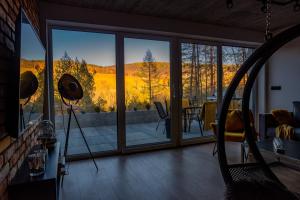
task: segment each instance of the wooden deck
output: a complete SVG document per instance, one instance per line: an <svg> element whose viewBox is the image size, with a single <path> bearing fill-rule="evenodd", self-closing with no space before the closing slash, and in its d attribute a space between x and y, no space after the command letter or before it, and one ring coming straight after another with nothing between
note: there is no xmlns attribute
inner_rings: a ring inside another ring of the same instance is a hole
<svg viewBox="0 0 300 200"><path fill-rule="evenodd" d="M164 127L162 122L157 131L156 132L156 128L157 122L151 123L128 124L126 128L126 145L128 146L146 144L158 143L167 142L171 140L166 137L166 133L163 131ZM117 149L117 126L98 126L96 127L89 127L83 128L84 133L86 137L88 143L90 147L93 152L97 152L108 151ZM72 128L70 134L68 153L70 155L83 154L88 152L78 128ZM192 122L191 131L183 133L183 138L186 139L192 138L201 137L199 126L196 122ZM61 143L62 148L64 147L65 137L64 129L60 129L55 131L58 138ZM205 131L203 136L208 136L212 135L212 131Z"/></svg>

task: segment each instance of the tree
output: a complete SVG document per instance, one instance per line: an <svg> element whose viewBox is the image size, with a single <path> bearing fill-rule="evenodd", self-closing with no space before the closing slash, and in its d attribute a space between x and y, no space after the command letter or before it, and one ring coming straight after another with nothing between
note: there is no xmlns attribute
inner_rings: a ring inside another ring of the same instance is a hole
<svg viewBox="0 0 300 200"><path fill-rule="evenodd" d="M193 104L197 104L202 103L203 99L203 91L207 92L207 73L205 70L206 66L205 63L206 61L205 46L196 44L189 44L187 43L182 46L182 59L183 63L182 76L183 84L184 98L191 100ZM202 87L205 86L205 88Z"/></svg>
<svg viewBox="0 0 300 200"><path fill-rule="evenodd" d="M250 48L236 47L224 47L223 50L223 59L227 64L226 70L224 67L224 74L227 74L228 77L224 77L228 79L226 84L224 85L227 87L235 74L241 66L252 53L253 51L254 50ZM246 83L248 75L247 74L243 77L243 81L241 81L236 91L236 95L240 97L241 95L242 97L244 87Z"/></svg>
<svg viewBox="0 0 300 200"><path fill-rule="evenodd" d="M36 77L38 81L38 87L35 93L35 94L30 97L30 101L28 103L24 108L24 111L29 112L37 112L42 113L43 111L43 107L44 89L44 83L45 85L44 79L45 63L41 61L31 61L30 64L31 65L32 63L33 67L32 72Z"/></svg>
<svg viewBox="0 0 300 200"><path fill-rule="evenodd" d="M95 83L94 80L94 73L89 72L88 69L87 64L85 60L82 60L79 66L79 68L74 75L78 80L82 86L84 95L82 100L80 101L80 105L84 106L85 108L92 107L93 103L92 98L93 100L94 94Z"/></svg>
<svg viewBox="0 0 300 200"><path fill-rule="evenodd" d="M100 96L99 96L96 103L100 110L98 111L105 111L105 105L107 102L105 99Z"/></svg>
<svg viewBox="0 0 300 200"><path fill-rule="evenodd" d="M39 63L34 66L36 73L34 74L36 74L38 81L39 86L36 92L32 98L35 100L34 105L35 103L37 107L37 111L42 112L43 112L43 108L44 90L44 86L45 82L44 75L45 77L44 71L45 73L45 67L40 67Z"/></svg>
<svg viewBox="0 0 300 200"><path fill-rule="evenodd" d="M144 82L146 86L146 88L145 88L148 94L148 102L151 104L156 93L156 89L159 85L159 73L157 69L157 66L155 62L155 58L154 58L150 49L148 49L145 54L145 55L143 59L143 63L141 69L138 74Z"/></svg>
<svg viewBox="0 0 300 200"><path fill-rule="evenodd" d="M79 100L79 105L83 107L85 109L91 109L95 106L92 100L94 96L94 91L95 85L94 78L94 74L93 72L89 72L87 64L85 60L83 58L81 62L76 58L74 60L65 52L63 56L58 61L54 71L54 80L55 94L55 98L56 102L60 102L60 96L58 92L57 85L58 82L62 75L66 73L73 75L79 82L81 85L83 89L83 97L80 102Z"/></svg>
<svg viewBox="0 0 300 200"><path fill-rule="evenodd" d="M68 55L66 51L65 50L64 54L57 63L57 65L55 67L53 76L54 82L54 94L55 100L56 102L60 102L60 97L57 86L59 80L62 76L62 75L66 73L70 73L72 66L72 60L70 56Z"/></svg>
<svg viewBox="0 0 300 200"><path fill-rule="evenodd" d="M216 75L217 71L216 60L216 47L212 46L192 43L183 43L181 47L182 47L182 76L183 98L187 99L192 100L192 103L197 105L201 104L207 100L208 96L213 96L215 93L217 85Z"/></svg>

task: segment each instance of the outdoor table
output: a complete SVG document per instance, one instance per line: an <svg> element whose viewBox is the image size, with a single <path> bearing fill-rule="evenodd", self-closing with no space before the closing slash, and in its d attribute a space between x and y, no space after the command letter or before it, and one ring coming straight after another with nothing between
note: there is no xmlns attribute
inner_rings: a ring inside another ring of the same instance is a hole
<svg viewBox="0 0 300 200"><path fill-rule="evenodd" d="M184 132L188 131L186 130L187 128L187 123L188 117L192 116L196 114L200 114L200 112L202 108L202 106L187 106L189 107L185 107L182 109L184 118ZM199 111L198 112L198 113L195 112Z"/></svg>

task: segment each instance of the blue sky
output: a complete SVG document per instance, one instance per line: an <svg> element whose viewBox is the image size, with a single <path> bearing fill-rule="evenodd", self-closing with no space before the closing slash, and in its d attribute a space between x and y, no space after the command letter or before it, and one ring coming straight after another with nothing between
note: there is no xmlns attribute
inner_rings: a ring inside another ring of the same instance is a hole
<svg viewBox="0 0 300 200"><path fill-rule="evenodd" d="M22 58L30 60L44 60L45 58L45 51L37 36L32 28L30 24L24 23L22 23L22 27L21 44L21 58Z"/></svg>
<svg viewBox="0 0 300 200"><path fill-rule="evenodd" d="M139 39L129 38L125 38L124 45L124 50L125 64L136 62L142 62L145 55L145 53L148 49L151 50L153 56L157 62L170 62L169 43L170 42L164 41L151 40Z"/></svg>
<svg viewBox="0 0 300 200"><path fill-rule="evenodd" d="M84 59L90 64L105 65L115 65L115 36L111 34L103 34L87 32L70 31L60 30L53 30L52 36L53 38L53 56L54 60L60 59L63 56L65 51L73 58L77 57L79 60Z"/></svg>
<svg viewBox="0 0 300 200"><path fill-rule="evenodd" d="M79 60L84 59L89 63L104 66L115 65L115 35L111 34L96 33L90 32L69 31L63 30L53 30L52 36L53 38L53 54L54 60L61 58L64 54L65 51L73 58L77 57ZM169 51L169 42L161 41L148 40L125 38L125 42L124 46L125 50L125 63L142 62L146 51L150 49L156 61L169 62L170 58Z"/></svg>

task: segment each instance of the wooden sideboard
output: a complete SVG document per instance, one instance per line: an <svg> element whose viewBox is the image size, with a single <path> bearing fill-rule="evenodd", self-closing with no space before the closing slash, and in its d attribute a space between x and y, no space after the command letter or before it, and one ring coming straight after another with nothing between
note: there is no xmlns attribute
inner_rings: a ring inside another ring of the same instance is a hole
<svg viewBox="0 0 300 200"><path fill-rule="evenodd" d="M60 143L56 143L53 148L48 149L48 155L46 161L46 168L44 174L36 177L29 176L29 169L28 164L26 158L25 160L8 187L8 195L10 200L22 200L26 199L35 200L54 200L59 199L59 192L60 182L59 167Z"/></svg>

